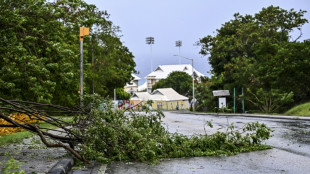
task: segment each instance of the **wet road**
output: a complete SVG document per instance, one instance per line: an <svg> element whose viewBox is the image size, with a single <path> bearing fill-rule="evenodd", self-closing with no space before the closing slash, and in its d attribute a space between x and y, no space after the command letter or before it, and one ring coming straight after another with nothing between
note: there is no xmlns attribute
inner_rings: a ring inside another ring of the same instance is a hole
<svg viewBox="0 0 310 174"><path fill-rule="evenodd" d="M153 174L166 173L164 174L177 173L183 174L192 173L278 173L310 173L310 121L296 120L259 118L230 116L229 117L223 116L200 115L186 114L181 114L165 112L164 124L170 132L177 132L187 135L200 134L204 134L206 130L208 134L218 131L226 131L227 125L234 123L236 128L242 127L245 123L258 121L265 124L274 130L272 137L264 143L274 146L274 148L269 150L247 153L240 154L235 156L225 157L202 157L175 159L166 159L158 165L149 165L141 163L130 163L118 162L110 164L106 173L112 174L129 173L146 173ZM204 125L207 121L211 121L214 127L212 129Z"/></svg>

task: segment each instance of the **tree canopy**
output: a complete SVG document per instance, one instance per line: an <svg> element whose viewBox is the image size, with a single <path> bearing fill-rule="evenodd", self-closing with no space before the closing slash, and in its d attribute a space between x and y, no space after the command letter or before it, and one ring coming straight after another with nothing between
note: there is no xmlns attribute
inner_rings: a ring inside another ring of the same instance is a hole
<svg viewBox="0 0 310 174"><path fill-rule="evenodd" d="M152 90L154 90L160 88L172 88L181 95L190 96L192 89L192 77L185 72L179 71L173 71L175 72L171 72L166 79L162 79L158 81L154 86L153 84Z"/></svg>
<svg viewBox="0 0 310 174"><path fill-rule="evenodd" d="M243 16L238 13L234 15L234 19L231 20L222 25L215 36L207 36L198 41L201 48L200 54L205 55L210 55L209 62L213 68L212 71L217 81L218 87L233 90L233 88L247 88L255 94L264 92L267 93L276 90L278 95L273 95L276 97L293 93L295 102L301 102L309 99L310 95L310 50L309 39L301 42L299 40L302 34L302 25L308 22L304 15L306 11L285 10L279 7L270 6L262 9L259 13L252 15L247 15ZM294 38L290 35L292 31L300 31L300 37Z"/></svg>
<svg viewBox="0 0 310 174"><path fill-rule="evenodd" d="M9 99L16 99L40 102L45 102L66 105L74 105L78 98L79 82L79 50L80 46L79 37L79 27L83 26L90 27L90 36L84 38L85 89L86 93L91 93L94 91L103 96L113 96L113 89L123 87L125 83L130 81L132 72L135 72L135 64L132 53L128 49L120 40L118 35L119 29L108 20L109 16L106 11L99 11L94 5L90 5L80 0L59 0L55 2L51 2L43 0L28 0L24 1L14 0L7 0L0 3L0 46L0 96ZM92 57L94 61L92 65Z"/></svg>

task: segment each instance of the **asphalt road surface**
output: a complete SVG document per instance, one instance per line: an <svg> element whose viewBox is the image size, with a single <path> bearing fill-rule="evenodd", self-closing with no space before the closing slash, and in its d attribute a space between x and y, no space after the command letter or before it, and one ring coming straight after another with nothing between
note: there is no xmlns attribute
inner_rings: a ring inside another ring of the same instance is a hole
<svg viewBox="0 0 310 174"><path fill-rule="evenodd" d="M208 134L218 131L226 131L228 125L234 122L235 128L242 127L245 123L258 121L265 124L274 130L272 137L264 143L274 146L273 149L255 152L244 153L234 156L224 157L203 157L172 159L166 159L158 165L150 165L142 163L137 163L115 162L108 166L106 173L113 174L120 174L124 173L131 174L141 173L154 174L185 174L192 173L194 174L217 173L221 174L226 173L293 173L305 174L310 173L310 121L302 120L281 119L261 118L230 116L222 116L200 115L165 112L164 124L171 133L177 132L187 135L204 134L206 130ZM211 121L214 127L212 129L204 125L207 121Z"/></svg>

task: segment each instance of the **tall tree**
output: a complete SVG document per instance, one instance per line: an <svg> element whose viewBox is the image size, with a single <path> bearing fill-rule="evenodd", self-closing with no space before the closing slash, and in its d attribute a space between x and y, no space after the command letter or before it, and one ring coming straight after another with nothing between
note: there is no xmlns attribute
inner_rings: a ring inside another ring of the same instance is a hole
<svg viewBox="0 0 310 174"><path fill-rule="evenodd" d="M238 13L234 15L234 19L226 23L218 30L216 36L206 36L199 41L201 48L200 53L204 55L210 54L209 61L213 69L213 73L218 78L222 78L222 88L233 90L234 87L239 88L243 87L248 88L254 93L263 91L267 92L275 89L279 95L287 95L293 92L295 101L300 102L304 100L309 99L310 93L309 87L310 81L300 81L303 76L305 80L310 76L310 72L305 69L310 69L309 45L308 41L300 42L297 41L300 37L292 41L290 34L291 31L296 30L302 34L301 29L302 25L308 22L303 16L306 11L295 11L292 9L288 11L277 7L272 6L264 8L258 13L252 16L248 15L243 16Z"/></svg>
<svg viewBox="0 0 310 174"><path fill-rule="evenodd" d="M267 55L275 55L276 46L289 42L289 32L295 29L301 31L301 26L309 21L302 17L306 11L301 10L297 12L292 9L287 11L278 7L271 6L267 8L263 8L261 12L253 16L249 15L242 16L238 13L234 14L234 19L224 24L221 28L217 30L217 34L213 37L209 35L199 40L199 44L202 46L200 53L203 55L210 55L209 61L215 74L218 75L225 71L225 65L230 62L234 58L251 58L258 59Z"/></svg>
<svg viewBox="0 0 310 174"><path fill-rule="evenodd" d="M121 43L118 34L118 27L113 26L112 22L108 20L109 15L104 11L99 11L94 5L90 5L80 0L59 0L53 4L44 0L28 0L24 1L12 0L0 1L0 38L1 36L0 45L0 96L10 99L17 99L34 101L39 102L50 102L65 105L74 105L78 98L79 74L79 27L83 26L91 28L91 36L93 40L89 38L85 38L84 43L84 48L86 87L86 91L90 92L91 84L89 78L93 79L97 83L96 88L98 93L104 96L111 94L114 88L120 87L130 80L130 75L134 70L135 64L133 60L133 56L128 49ZM90 66L92 54L93 52L96 62L95 66ZM90 51L94 48L94 52Z"/></svg>
<svg viewBox="0 0 310 174"><path fill-rule="evenodd" d="M102 33L102 34L93 36L94 40L99 45L94 48L90 44L88 48L88 62L87 73L88 75L86 80L88 84L90 84L94 81L94 92L106 96L113 96L113 90L116 88L123 88L127 82L131 80L132 76L132 72L136 72L134 68L135 64L133 57L134 57L127 47L124 46L118 37L109 35L109 34ZM92 91L92 85L87 85L87 90L90 94ZM94 66L90 64L92 55L94 58Z"/></svg>

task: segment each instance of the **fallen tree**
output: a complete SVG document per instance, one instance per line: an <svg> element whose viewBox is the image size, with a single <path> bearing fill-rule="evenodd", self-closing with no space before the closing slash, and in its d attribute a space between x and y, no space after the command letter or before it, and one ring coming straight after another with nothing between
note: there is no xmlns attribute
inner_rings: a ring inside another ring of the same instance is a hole
<svg viewBox="0 0 310 174"><path fill-rule="evenodd" d="M210 135L206 133L202 135L185 136L177 133L172 134L168 132L162 124L161 118L165 115L160 111L150 111L147 107L137 112L130 109L126 110L114 110L110 101L105 101L103 106L101 99L92 98L91 104L83 103L88 107L82 108L70 108L52 105L21 101L11 101L0 99L2 107L0 107L0 119L4 119L13 126L17 126L29 131L36 133L47 147L60 147L64 148L80 160L85 161L94 160L106 163L112 161L119 161L124 160L129 161L156 162L163 158L191 157L196 156L225 155L234 155L242 152L246 152L271 148L270 146L262 144L263 141L268 139L272 130L265 125L257 122L247 124L237 131L232 124L228 127L226 132L219 132ZM13 120L8 117L10 112L17 112L27 114L30 118L44 121L57 127L56 131L51 132L47 129L35 123L29 124L22 124ZM70 123L64 121L58 118L48 115L49 112L57 112L74 115L74 120ZM212 123L208 122L206 125L212 127Z"/></svg>
<svg viewBox="0 0 310 174"><path fill-rule="evenodd" d="M60 119L56 117L50 116L48 113L56 112L70 115L83 114L87 114L87 113L78 108L71 108L65 107L49 104L45 104L32 102L11 100L6 100L0 97L0 119L6 120L7 124L0 125L0 127L18 127L36 134L39 135L43 143L48 147L60 147L64 148L73 154L77 158L85 162L85 160L74 148L75 145L82 142L82 137L74 132L71 128L79 125L74 125ZM20 113L24 114L28 116L30 120L36 120L45 122L52 125L58 129L53 129L53 132L51 134L51 129L42 127L35 123L24 123L20 120L12 113ZM49 142L46 138L54 139L53 143Z"/></svg>

